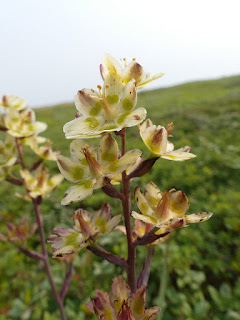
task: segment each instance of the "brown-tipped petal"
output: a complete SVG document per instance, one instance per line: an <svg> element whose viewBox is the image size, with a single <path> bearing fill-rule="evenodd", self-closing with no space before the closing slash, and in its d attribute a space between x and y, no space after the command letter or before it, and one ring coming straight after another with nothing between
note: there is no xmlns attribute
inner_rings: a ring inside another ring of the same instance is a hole
<svg viewBox="0 0 240 320"><path fill-rule="evenodd" d="M143 68L140 64L135 61L132 61L124 68L122 76L125 82L126 83L133 79L136 81L137 85L141 82L143 74L144 73Z"/></svg>
<svg viewBox="0 0 240 320"><path fill-rule="evenodd" d="M118 276L113 279L110 294L110 299L112 306L114 306L118 313L123 303L123 301L128 301L128 300L130 296L131 292L130 288L124 279L123 276Z"/></svg>
<svg viewBox="0 0 240 320"><path fill-rule="evenodd" d="M158 204L162 197L161 191L160 190L157 186L157 185L152 182L149 182L145 187L145 196L148 202L151 206L153 208L155 208Z"/></svg>
<svg viewBox="0 0 240 320"><path fill-rule="evenodd" d="M169 218L170 214L170 193L175 189L170 189L172 190L165 191L162 197L162 198L158 204L157 208L156 209L156 213L158 217L162 220L165 220Z"/></svg>
<svg viewBox="0 0 240 320"><path fill-rule="evenodd" d="M142 320L151 320L155 319L160 312L160 308L158 307L151 307L153 308L146 309L145 312L144 316Z"/></svg>
<svg viewBox="0 0 240 320"><path fill-rule="evenodd" d="M179 190L180 191L173 192L171 193L170 198L170 211L175 215L180 217L185 214L188 210L189 208L189 204L188 199L185 193L184 192Z"/></svg>

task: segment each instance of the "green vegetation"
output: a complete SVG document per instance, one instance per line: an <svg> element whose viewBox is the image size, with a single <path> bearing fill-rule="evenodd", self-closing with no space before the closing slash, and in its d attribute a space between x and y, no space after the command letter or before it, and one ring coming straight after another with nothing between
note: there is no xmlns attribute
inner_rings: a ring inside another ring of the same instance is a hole
<svg viewBox="0 0 240 320"><path fill-rule="evenodd" d="M240 153L240 76L217 80L189 83L170 88L144 92L139 95L138 107L145 107L154 123L165 125L173 120L175 125L173 142L176 148L189 144L196 155L195 159L177 163L162 159L158 160L150 174L140 179L135 179L132 184L132 191L138 183L142 187L151 179L163 190L172 187L185 191L191 204L190 212L203 211L211 211L215 214L209 221L191 226L174 232L167 244L159 245L156 249L150 277L149 294L149 306L161 303L162 311L161 320L180 319L209 319L214 320L223 319L236 320L240 319ZM0 243L1 256L0 263L0 320L13 319L51 320L58 318L54 302L50 295L47 280L41 271L43 267L41 262L32 261L16 251L10 244ZM109 289L113 274L120 274L123 270L97 258L90 253L82 251L75 261L75 271L71 287L66 300L66 312L69 319L93 319L85 313L85 304L96 288ZM77 111L72 103L58 106L37 109L37 119L47 122L49 127L45 134L54 142L54 150L59 149L64 156L69 154L69 141L65 139L62 130L63 124L72 119ZM0 231L4 231L6 221L18 221L23 213L33 220L34 216L30 204L14 195L20 189L4 182L0 189ZM44 213L46 236L54 226L69 226L69 219L77 205L62 208L60 201L70 184L66 180L43 204L42 208ZM112 201L100 191L95 191L93 196L82 202L81 207L97 209L104 201L110 201L114 214L118 214L120 209L118 200ZM118 230L102 240L102 244L108 249L121 255L126 254L126 245ZM64 267L55 259L52 263L57 284L61 285ZM132 137L139 135L137 128L131 128L129 132L128 145L133 148ZM144 248L138 248L142 264L146 253ZM35 248L39 244L36 236L28 243ZM134 147L141 148L147 152L140 138ZM54 174L59 170L54 163L48 163ZM163 286L159 287L161 278ZM139 271L141 263L137 266Z"/></svg>

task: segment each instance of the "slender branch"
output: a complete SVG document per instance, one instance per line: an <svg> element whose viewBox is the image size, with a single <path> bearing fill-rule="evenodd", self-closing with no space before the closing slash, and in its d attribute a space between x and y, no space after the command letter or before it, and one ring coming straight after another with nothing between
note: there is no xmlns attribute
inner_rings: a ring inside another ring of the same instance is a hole
<svg viewBox="0 0 240 320"><path fill-rule="evenodd" d="M130 173L127 177L130 181L130 179L136 177L140 177L144 175L149 172L154 164L158 159L158 157L154 158L148 159L142 161L136 169Z"/></svg>
<svg viewBox="0 0 240 320"><path fill-rule="evenodd" d="M19 157L19 161L23 169L24 169L26 168L23 157L22 152L22 146L19 144L18 139L19 138L15 138L15 142L17 149Z"/></svg>
<svg viewBox="0 0 240 320"><path fill-rule="evenodd" d="M45 260L45 256L42 254L36 251L33 251L23 247L19 246L17 246L18 250L20 251L27 256L34 259Z"/></svg>
<svg viewBox="0 0 240 320"><path fill-rule="evenodd" d="M154 246L148 246L147 249L147 254L144 265L140 273L137 283L137 287L139 288L143 286L147 286L149 278L150 273L150 269L152 260L154 253Z"/></svg>
<svg viewBox="0 0 240 320"><path fill-rule="evenodd" d="M158 239L164 237L170 233L170 231L168 231L162 234L155 234L149 233L142 237L137 239L134 243L134 246L143 245L151 244L152 243Z"/></svg>
<svg viewBox="0 0 240 320"><path fill-rule="evenodd" d="M17 178L11 177L7 178L6 177L6 181L7 181L13 184L18 185L23 185L23 181Z"/></svg>
<svg viewBox="0 0 240 320"><path fill-rule="evenodd" d="M32 199L32 201L34 208L39 229L41 245L42 249L42 254L43 254L45 258L44 259L45 268L50 284L53 294L59 308L62 320L66 320L67 319L64 312L63 303L58 292L54 282L50 267L50 265L48 257L48 253L47 251L45 238L43 226L43 221L42 214L40 209L41 197L39 197L35 199Z"/></svg>
<svg viewBox="0 0 240 320"><path fill-rule="evenodd" d="M43 161L44 160L40 158L40 159L33 163L29 170L30 171L32 171L38 168L38 167Z"/></svg>
<svg viewBox="0 0 240 320"><path fill-rule="evenodd" d="M126 229L127 238L128 250L128 257L127 261L128 267L127 269L128 283L133 293L134 292L136 291L136 280L135 267L136 249L133 243L131 224L130 216L131 208L130 189L129 191L130 183L128 178L127 177L126 172L125 170L122 174L122 192L124 196L122 200L122 204L124 217L124 221ZM121 136L122 142L122 157L125 153L126 131L126 130L127 129L123 127Z"/></svg>
<svg viewBox="0 0 240 320"><path fill-rule="evenodd" d="M66 274L65 277L60 293L60 297L63 302L64 300L64 299L69 289L72 277L73 269L73 263L71 262L69 266L68 270L66 270Z"/></svg>
<svg viewBox="0 0 240 320"><path fill-rule="evenodd" d="M87 249L96 255L106 260L111 263L122 267L127 270L128 268L128 266L126 260L122 258L120 258L116 255L109 252L105 250L95 243L94 246L88 246Z"/></svg>
<svg viewBox="0 0 240 320"><path fill-rule="evenodd" d="M122 193L117 190L110 182L109 184L108 184L103 187L102 188L103 192L109 196L115 198L120 199L118 200L123 200L124 197Z"/></svg>

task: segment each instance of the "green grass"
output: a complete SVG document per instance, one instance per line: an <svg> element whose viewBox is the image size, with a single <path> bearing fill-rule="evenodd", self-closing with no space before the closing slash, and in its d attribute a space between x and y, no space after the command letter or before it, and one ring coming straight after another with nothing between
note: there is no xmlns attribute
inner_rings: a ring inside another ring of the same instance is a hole
<svg viewBox="0 0 240 320"><path fill-rule="evenodd" d="M150 278L148 306L159 302L161 291L161 301L165 301L165 309L162 315L163 320L182 319L194 320L199 319L240 319L240 205L240 76L215 80L189 83L169 88L139 93L138 106L146 108L153 123L165 125L173 120L175 126L173 142L176 148L190 144L193 153L197 154L197 158L183 162L173 162L161 159L155 165L150 174L140 179L135 179L132 184L132 191L137 184L143 187L148 182L152 180L163 190L172 187L186 191L191 204L190 212L203 211L211 211L215 214L209 221L177 231L170 238L168 251L163 244L157 247ZM18 253L8 244L0 244L2 254L0 262L0 320L11 319L56 319L57 315L54 303L46 293L50 289L41 271L43 267ZM66 307L69 319L89 319L84 314L84 305L96 287L109 289L113 274L121 274L121 270L83 251L75 261L75 273L70 291L66 301ZM76 109L72 103L58 106L36 109L37 120L47 122L48 128L45 135L53 141L55 149L59 149L63 155L69 155L69 147L70 141L65 139L62 128L65 123L75 117ZM70 184L66 181L43 203L46 236L50 234L52 227L71 225L69 218L78 205L74 204L66 208L60 205L60 201ZM17 221L23 213L29 215L30 219L34 218L30 204L13 196L20 189L3 182L0 189L0 206L1 210L0 227L2 231L6 220ZM103 244L110 250L121 255L127 254L124 239L117 231L108 237L103 238ZM81 207L97 209L104 201L109 200L99 189L92 196L81 203ZM128 148L134 147L143 149L146 156L147 151L140 139L137 128L128 129ZM163 263L166 271L166 259L168 263L167 268L168 279L164 295L159 285ZM60 284L63 270L60 263L52 261L56 281ZM114 215L121 212L118 200L110 200ZM138 272L145 255L145 247L138 250L139 260L137 266ZM58 172L56 164L48 162L52 172ZM37 236L28 243L34 247L38 246Z"/></svg>

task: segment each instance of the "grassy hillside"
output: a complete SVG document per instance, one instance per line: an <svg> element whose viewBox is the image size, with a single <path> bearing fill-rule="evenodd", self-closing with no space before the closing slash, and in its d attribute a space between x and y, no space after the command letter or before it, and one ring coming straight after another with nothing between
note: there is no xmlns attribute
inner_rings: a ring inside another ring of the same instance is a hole
<svg viewBox="0 0 240 320"><path fill-rule="evenodd" d="M215 80L189 83L169 88L143 92L139 96L138 106L144 106L154 123L165 125L173 120L175 126L173 142L176 148L190 144L193 153L198 154L195 159L178 163L160 159L148 176L133 181L132 191L137 184L143 186L152 179L162 190L172 187L185 191L189 197L191 212L200 211L212 211L215 215L207 222L177 231L171 237L169 243L156 248L156 254L151 273L150 295L151 305L160 303L162 307L167 306L162 315L162 320L185 319L191 320L202 319L240 319L240 237L240 114L240 76ZM39 270L42 266L37 266L31 261L19 254L7 244L0 244L2 255L0 266L1 295L0 300L0 319L53 319L50 315L55 309L45 294L48 286ZM85 298L93 294L94 287L109 288L112 274L121 272L121 270L97 259L90 254L82 252L75 263L76 271L67 302L67 311L70 319L88 319L83 313ZM62 129L63 125L74 117L76 110L73 104L36 109L37 118L49 124L46 134L54 143L54 148L61 150L61 154L68 155L70 141L65 139ZM46 235L55 226L67 226L76 204L65 209L59 203L65 191L71 184L65 181L44 204ZM19 189L2 182L0 189L1 229L4 229L4 220L18 221L23 211L31 217L31 206L23 200L11 196ZM125 254L126 248L120 233L116 232L104 240L104 246L120 254ZM93 196L81 203L82 207L97 208L108 199L101 191L95 191ZM130 128L127 141L129 148L136 147L147 151L140 139L137 128ZM55 270L56 280L60 282L61 267L57 262L53 262ZM115 215L120 211L119 202L110 200ZM159 287L161 278L167 279L166 286ZM145 254L144 247L139 252L141 262ZM53 171L58 171L55 164L49 163ZM41 309L47 309L49 313L41 314ZM31 244L37 246L36 238ZM161 274L164 267L166 274Z"/></svg>

